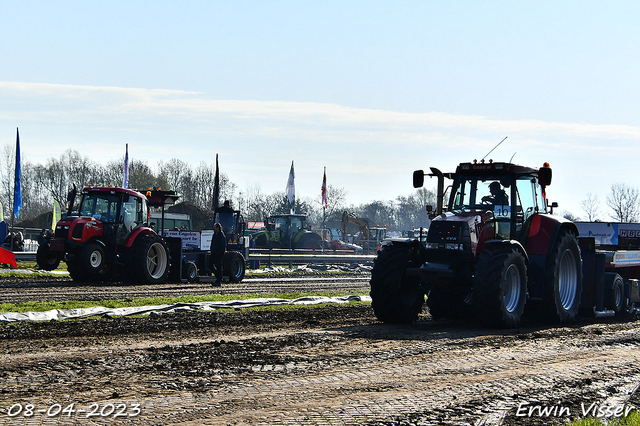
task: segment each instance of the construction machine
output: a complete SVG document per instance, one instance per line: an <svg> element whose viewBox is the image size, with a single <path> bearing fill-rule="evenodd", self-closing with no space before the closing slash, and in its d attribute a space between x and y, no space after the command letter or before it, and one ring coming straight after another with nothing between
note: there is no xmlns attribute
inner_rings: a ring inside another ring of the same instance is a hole
<svg viewBox="0 0 640 426"><path fill-rule="evenodd" d="M349 225L354 225L358 227L360 235L359 244L362 248L364 253L376 253L381 246L382 241L386 238L386 228L382 227L371 227L368 219L358 217L354 214L344 210L342 217L342 235L345 242L347 238Z"/></svg>

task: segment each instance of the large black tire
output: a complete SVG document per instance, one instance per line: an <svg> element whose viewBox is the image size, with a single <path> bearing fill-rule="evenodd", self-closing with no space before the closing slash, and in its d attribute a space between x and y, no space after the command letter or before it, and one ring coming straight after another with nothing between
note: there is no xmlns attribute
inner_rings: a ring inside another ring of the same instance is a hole
<svg viewBox="0 0 640 426"><path fill-rule="evenodd" d="M606 308L614 311L616 315L617 315L624 311L627 304L624 295L624 282L622 277L616 273L605 273L605 295L604 302Z"/></svg>
<svg viewBox="0 0 640 426"><path fill-rule="evenodd" d="M571 232L564 230L559 235L550 254L546 265L543 302L543 309L546 319L554 323L563 324L574 321L578 314L582 291L582 263L579 248L575 235Z"/></svg>
<svg viewBox="0 0 640 426"><path fill-rule="evenodd" d="M281 242L277 241L270 241L266 243L266 248L271 249L283 249L284 247L284 246Z"/></svg>
<svg viewBox="0 0 640 426"><path fill-rule="evenodd" d="M406 266L419 267L420 263L419 255L417 249L406 245L390 245L383 248L375 259L370 282L371 289L372 307L377 318L386 323L407 324L413 322L421 312L425 294L417 290L419 283L418 277L409 277L405 275Z"/></svg>
<svg viewBox="0 0 640 426"><path fill-rule="evenodd" d="M320 250L323 246L323 242L322 238L317 234L313 233L309 233L304 235L296 245L296 248L302 249L315 250Z"/></svg>
<svg viewBox="0 0 640 426"><path fill-rule="evenodd" d="M39 246L36 253L36 260L39 268L43 270L50 271L55 270L59 266L60 260L58 253L53 251L49 250L49 243L44 243Z"/></svg>
<svg viewBox="0 0 640 426"><path fill-rule="evenodd" d="M156 235L139 235L133 245L132 260L133 272L136 282L152 284L161 283L166 281L169 271L170 260L168 247L162 238Z"/></svg>
<svg viewBox="0 0 640 426"><path fill-rule="evenodd" d="M80 263L76 260L69 260L65 263L67 263L67 269L72 280L76 282L86 282L88 279L87 275L83 268L82 268Z"/></svg>
<svg viewBox="0 0 640 426"><path fill-rule="evenodd" d="M479 257L476 265L473 283L473 304L476 317L484 326L506 328L518 326L524 312L527 293L527 269L524 257L517 249L501 248L488 248L483 251Z"/></svg>
<svg viewBox="0 0 640 426"><path fill-rule="evenodd" d="M86 273L87 277L95 279L99 277L104 271L106 263L106 259L104 247L96 242L92 242L85 245L80 254L80 266L84 271Z"/></svg>
<svg viewBox="0 0 640 426"><path fill-rule="evenodd" d="M244 277L246 268L244 256L240 252L229 251L231 252L226 252L223 258L223 275L229 276L229 281L233 283L237 283L241 282Z"/></svg>
<svg viewBox="0 0 640 426"><path fill-rule="evenodd" d="M189 262L185 262L183 266L185 273L186 278L189 283L192 283L197 281L198 275L198 270L197 266L194 262L190 261Z"/></svg>
<svg viewBox="0 0 640 426"><path fill-rule="evenodd" d="M263 234L259 234L255 239L254 237L255 247L258 248L266 248L267 246L267 237Z"/></svg>

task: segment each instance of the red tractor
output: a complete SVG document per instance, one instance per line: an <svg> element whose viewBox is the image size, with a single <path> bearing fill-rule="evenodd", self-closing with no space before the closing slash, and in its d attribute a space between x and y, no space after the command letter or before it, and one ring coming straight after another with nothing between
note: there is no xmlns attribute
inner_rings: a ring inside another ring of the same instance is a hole
<svg viewBox="0 0 640 426"><path fill-rule="evenodd" d="M132 282L149 283L162 283L167 279L170 263L170 256L166 241L147 225L150 206L164 206L165 202L173 203L179 196L173 191L148 190L145 195L138 191L116 187L90 186L82 190L77 210L73 208L75 197L75 189L70 197L67 216L58 222L53 236L49 236L43 239L37 253L38 263L42 268L51 270L56 268L61 260L65 261L69 272L74 281L97 281L117 278Z"/></svg>
<svg viewBox="0 0 640 426"><path fill-rule="evenodd" d="M549 213L544 189L551 183L552 170L547 164L538 170L509 163L477 162L460 164L455 173L443 173L433 167L428 175L421 170L414 172L414 188L422 187L425 175L438 178L436 210L428 206L432 219L425 241L413 238L387 240L376 258L370 283L373 310L379 320L390 323L409 323L416 319L427 296L427 304L433 318L474 316L485 326L516 327L525 313L541 314L548 320L563 324L574 320L578 314L582 290L582 262L577 239L578 231L574 223ZM451 179L450 196L445 208L444 179Z"/></svg>

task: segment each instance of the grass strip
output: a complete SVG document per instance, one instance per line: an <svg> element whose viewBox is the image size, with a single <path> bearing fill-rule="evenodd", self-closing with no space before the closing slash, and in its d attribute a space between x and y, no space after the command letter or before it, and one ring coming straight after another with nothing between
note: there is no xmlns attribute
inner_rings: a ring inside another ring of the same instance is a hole
<svg viewBox="0 0 640 426"><path fill-rule="evenodd" d="M640 426L640 411L634 410L626 417L613 418L609 418L604 421L598 418L589 417L578 420L568 423L558 423L558 425L562 424L572 426Z"/></svg>
<svg viewBox="0 0 640 426"><path fill-rule="evenodd" d="M179 303L218 302L259 298L297 299L297 298L313 296L336 297L355 295L360 295L364 296L368 295L368 291L353 292L339 291L325 291L323 292L299 292L268 294L245 294L199 295L188 295L176 297L155 297L132 299L112 299L92 301L77 301L73 300L65 301L52 301L40 302L34 301L19 303L0 303L0 312L15 312L19 313L30 312L42 312L57 309L62 310L86 308L101 306L108 308L120 308L161 305ZM367 302L356 302L359 303L369 303Z"/></svg>

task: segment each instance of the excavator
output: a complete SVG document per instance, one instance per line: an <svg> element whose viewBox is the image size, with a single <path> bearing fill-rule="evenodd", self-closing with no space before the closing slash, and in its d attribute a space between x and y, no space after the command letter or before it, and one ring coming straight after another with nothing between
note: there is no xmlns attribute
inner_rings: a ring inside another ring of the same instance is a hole
<svg viewBox="0 0 640 426"><path fill-rule="evenodd" d="M386 238L386 228L382 227L369 227L369 220L365 218L360 218L353 214L347 211L344 211L342 217L342 236L344 241L348 243L347 238L349 225L354 225L359 228L360 236L360 241L354 243L359 243L365 253L375 253L380 246L382 241Z"/></svg>

